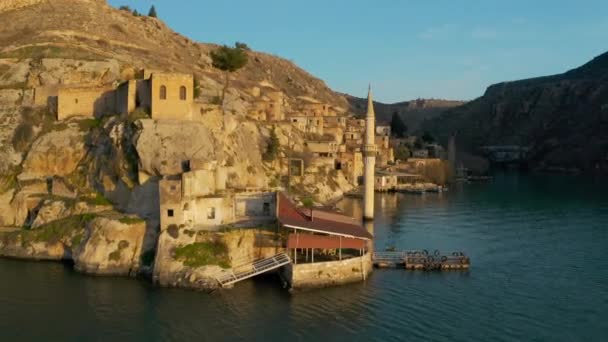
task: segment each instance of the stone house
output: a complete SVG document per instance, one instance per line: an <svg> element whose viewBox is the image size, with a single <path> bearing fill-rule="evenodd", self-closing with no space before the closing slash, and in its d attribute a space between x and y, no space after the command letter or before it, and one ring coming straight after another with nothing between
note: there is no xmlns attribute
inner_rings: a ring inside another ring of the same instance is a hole
<svg viewBox="0 0 608 342"><path fill-rule="evenodd" d="M249 117L257 121L281 121L285 119L284 110L284 93L272 87L266 86L261 89L258 87L253 87L250 92L255 99L252 103L252 105L248 113Z"/></svg>
<svg viewBox="0 0 608 342"><path fill-rule="evenodd" d="M390 137L391 133L391 129L390 125L376 125L376 135L379 136L383 136Z"/></svg>
<svg viewBox="0 0 608 342"><path fill-rule="evenodd" d="M46 101L51 107L55 105L52 100L55 90L57 95L56 106L57 117L60 121L73 116L92 117L99 117L104 115L121 114L126 115L138 108L143 109L154 119L183 120L191 120L194 106L193 93L194 86L192 74L164 73L153 73L144 71L143 79L128 80L115 87L95 87L59 88L54 90L36 89L35 102L41 105Z"/></svg>
<svg viewBox="0 0 608 342"><path fill-rule="evenodd" d="M298 99L299 112L305 116L320 117L324 117L329 116L329 105L321 102L313 98L305 96L299 96Z"/></svg>
<svg viewBox="0 0 608 342"><path fill-rule="evenodd" d="M352 184L358 184L359 179L363 174L363 154L359 151L353 151L349 152L339 153L339 157L336 162L336 169L341 170L348 181Z"/></svg>
<svg viewBox="0 0 608 342"><path fill-rule="evenodd" d="M334 141L318 141L310 140L305 142L305 147L307 151L311 153L316 157L328 157L335 158L339 150L339 144Z"/></svg>
<svg viewBox="0 0 608 342"><path fill-rule="evenodd" d="M57 92L57 120L63 120L75 116L92 117L99 117L114 111L116 106L114 89L106 87L72 87L68 88L60 88Z"/></svg>
<svg viewBox="0 0 608 342"><path fill-rule="evenodd" d="M296 115L292 115L294 116L290 116L289 121L290 123L301 131L305 133L309 133L323 135L324 133L324 117L315 117Z"/></svg>
<svg viewBox="0 0 608 342"><path fill-rule="evenodd" d="M324 118L325 126L326 127L340 127L345 128L347 125L347 117L345 116L329 116Z"/></svg>
<svg viewBox="0 0 608 342"><path fill-rule="evenodd" d="M429 156L429 151L426 149L415 149L412 153L412 157L415 158L428 158Z"/></svg>
<svg viewBox="0 0 608 342"><path fill-rule="evenodd" d="M378 173L375 177L375 190L378 191L389 191L393 190L397 187L398 183L398 176L396 175L390 174L386 174Z"/></svg>
<svg viewBox="0 0 608 342"><path fill-rule="evenodd" d="M162 231L172 226L183 227L194 230L214 230L226 225L253 224L264 224L275 220L276 198L276 193L255 190L243 191L226 191L225 186L226 178L221 176L222 171L220 167L216 170L198 170L184 173L178 176L167 176L159 181L160 211L160 222Z"/></svg>

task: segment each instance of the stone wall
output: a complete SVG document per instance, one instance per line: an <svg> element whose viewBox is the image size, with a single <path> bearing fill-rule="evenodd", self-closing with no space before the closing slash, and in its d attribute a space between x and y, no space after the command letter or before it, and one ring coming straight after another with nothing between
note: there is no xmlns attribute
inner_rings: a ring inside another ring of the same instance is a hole
<svg viewBox="0 0 608 342"><path fill-rule="evenodd" d="M290 283L292 288L304 288L333 286L362 281L367 278L373 269L371 257L371 253L367 253L363 256L340 261L323 262L303 264L291 264L285 267L282 271L285 278Z"/></svg>
<svg viewBox="0 0 608 342"><path fill-rule="evenodd" d="M161 229L165 229L170 225L179 225L183 224L184 220L181 202L182 197L181 180L166 179L162 179L159 183L160 216Z"/></svg>
<svg viewBox="0 0 608 342"><path fill-rule="evenodd" d="M58 92L57 116L58 120L63 120L70 117L77 116L97 117L114 112L115 106L115 94L112 88L62 88Z"/></svg>
<svg viewBox="0 0 608 342"><path fill-rule="evenodd" d="M121 84L116 90L116 110L118 113L127 115L128 114L135 110L136 106L137 86L137 81L131 80Z"/></svg>
<svg viewBox="0 0 608 342"><path fill-rule="evenodd" d="M150 80L151 88L151 118L157 119L190 120L192 115L193 93L193 76L185 74L159 74L153 73ZM186 94L185 99L180 99L180 88L185 86ZM166 98L161 100L161 88L164 86L166 90Z"/></svg>

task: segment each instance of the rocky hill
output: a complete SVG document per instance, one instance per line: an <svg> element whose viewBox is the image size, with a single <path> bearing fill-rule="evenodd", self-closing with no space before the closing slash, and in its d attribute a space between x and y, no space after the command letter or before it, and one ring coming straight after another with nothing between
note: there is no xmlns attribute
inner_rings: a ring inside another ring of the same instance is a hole
<svg viewBox="0 0 608 342"><path fill-rule="evenodd" d="M453 133L457 133L457 142L461 148L470 151L477 151L481 145L518 145L530 148L529 161L533 168L556 170L608 170L608 53L604 53L581 67L556 75L496 84L488 87L483 96L462 106L451 109L424 124L425 129L432 131L444 141Z"/></svg>
<svg viewBox="0 0 608 342"><path fill-rule="evenodd" d="M385 123L391 122L392 115L396 112L400 115L404 122L408 127L409 132L414 133L420 130L420 126L424 120L431 119L438 116L448 109L462 105L466 102L460 101L437 99L418 99L414 100L387 104L379 102L374 103L378 122ZM351 110L355 113L362 115L365 113L367 103L366 99L345 95L350 105Z"/></svg>
<svg viewBox="0 0 608 342"><path fill-rule="evenodd" d="M206 112L203 122L156 121L137 111L131 115L111 115L95 118L75 118L59 121L38 92L65 86L114 87L122 81L132 79L143 70L193 73L200 89L197 100L213 108L212 102L222 91L223 74L213 68L209 54L217 46L195 42L174 32L159 19L141 16L111 7L103 0L1 0L0 5L0 150L0 249L0 255L46 259L71 259L86 272L130 274L143 263L149 265L155 246L159 217L158 178L167 174L162 170L187 158L193 158L203 163L216 163L228 169L228 188L281 188L286 165L262 159L272 131L271 125L246 119L245 115L254 100L250 88L261 84L282 90L285 95L285 111L289 112L299 96L311 97L335 107L348 108L348 103L343 96L332 91L323 82L286 60L260 52L248 51L249 63L233 75L225 103L225 115L217 109ZM317 202L330 201L352 187L341 173L331 173L314 165L316 170L303 176L299 184L292 184L292 188L312 195ZM287 124L276 127L279 157L284 157L287 149L300 152L304 149L303 134ZM126 231L137 226L138 236L130 236ZM136 253L147 260L125 258ZM108 222L109 229L99 230Z"/></svg>

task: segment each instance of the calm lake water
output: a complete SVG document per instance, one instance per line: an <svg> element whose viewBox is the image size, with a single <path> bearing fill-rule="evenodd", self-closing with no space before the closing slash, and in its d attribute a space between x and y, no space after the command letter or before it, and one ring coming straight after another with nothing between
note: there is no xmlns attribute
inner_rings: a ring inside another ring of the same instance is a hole
<svg viewBox="0 0 608 342"><path fill-rule="evenodd" d="M207 294L181 290L157 288L143 281L119 278L97 278L78 274L62 264L0 260L0 340L198 340L260 340L317 341L321 340L498 341L608 341L608 186L592 179L563 176L501 174L491 183L455 187L445 194L409 195L383 195L377 197L377 219L374 224L377 248L464 250L472 259L472 269L468 272L427 273L399 270L376 270L365 283L291 294L282 289L277 279L270 277L243 282L231 290ZM346 200L341 204L345 210L357 210L358 202Z"/></svg>

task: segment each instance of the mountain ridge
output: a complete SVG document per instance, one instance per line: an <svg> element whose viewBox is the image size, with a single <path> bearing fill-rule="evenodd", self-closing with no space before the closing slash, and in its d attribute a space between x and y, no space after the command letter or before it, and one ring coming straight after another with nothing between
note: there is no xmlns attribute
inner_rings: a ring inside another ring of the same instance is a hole
<svg viewBox="0 0 608 342"><path fill-rule="evenodd" d="M450 134L456 134L459 147L469 151L478 151L482 145L522 145L530 148L529 163L532 168L552 170L606 170L608 162L608 74L608 53L603 53L584 64L560 74L499 83L490 85L482 96L462 106L448 110L439 116L426 121L423 125L424 129L431 131L445 142Z"/></svg>

